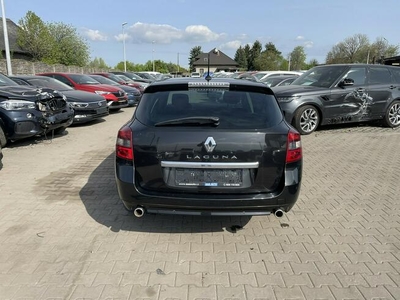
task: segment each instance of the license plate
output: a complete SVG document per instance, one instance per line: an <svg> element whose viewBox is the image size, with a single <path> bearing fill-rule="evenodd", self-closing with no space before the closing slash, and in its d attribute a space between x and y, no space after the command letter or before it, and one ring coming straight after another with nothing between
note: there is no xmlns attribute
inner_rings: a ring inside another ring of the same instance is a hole
<svg viewBox="0 0 400 300"><path fill-rule="evenodd" d="M215 187L241 187L243 183L243 173L242 169L191 169L177 168L175 176L175 182L177 186L192 186Z"/></svg>

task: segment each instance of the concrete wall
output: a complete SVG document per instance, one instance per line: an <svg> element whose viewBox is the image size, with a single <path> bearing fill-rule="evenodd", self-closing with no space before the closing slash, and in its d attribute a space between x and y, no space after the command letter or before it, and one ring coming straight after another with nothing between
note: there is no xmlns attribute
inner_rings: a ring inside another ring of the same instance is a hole
<svg viewBox="0 0 400 300"><path fill-rule="evenodd" d="M76 66L67 66L59 64L53 65L48 65L44 63L40 62L34 62L21 59L11 59L12 75L33 75L37 73L48 72L62 72L81 73L102 72L106 72L110 70L97 69L93 68L84 68ZM7 69L7 64L6 59L0 59L0 72L6 75L8 74Z"/></svg>

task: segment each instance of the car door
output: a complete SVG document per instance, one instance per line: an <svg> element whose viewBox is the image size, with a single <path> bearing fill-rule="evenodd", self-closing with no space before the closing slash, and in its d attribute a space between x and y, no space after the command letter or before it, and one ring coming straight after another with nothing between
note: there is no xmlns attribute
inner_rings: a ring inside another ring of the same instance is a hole
<svg viewBox="0 0 400 300"><path fill-rule="evenodd" d="M361 115L361 104L362 100L360 98L365 91L366 87L366 79L367 71L365 66L351 66L344 75L341 76L335 85L331 90L331 94L329 96L329 100L325 100L325 115L328 120L328 123L336 123L357 121Z"/></svg>
<svg viewBox="0 0 400 300"><path fill-rule="evenodd" d="M368 108L369 112L372 116L379 116L385 113L386 108L388 103L390 103L393 99L393 93L395 89L399 87L399 84L396 84L390 72L388 67L384 66L370 65L368 73L368 87L367 92L368 96L372 99Z"/></svg>

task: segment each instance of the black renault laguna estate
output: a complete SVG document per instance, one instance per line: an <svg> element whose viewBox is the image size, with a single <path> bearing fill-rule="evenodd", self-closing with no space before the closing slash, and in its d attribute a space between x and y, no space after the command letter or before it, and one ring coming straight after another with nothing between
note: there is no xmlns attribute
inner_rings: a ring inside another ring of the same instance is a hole
<svg viewBox="0 0 400 300"><path fill-rule="evenodd" d="M116 143L115 169L118 192L126 209L133 211L135 216L140 217L147 213L201 215L266 215L272 213L279 217L292 208L299 196L302 173L302 149L300 135L284 118L273 92L265 85L249 81L233 79L176 78L153 83L146 90L132 118L119 130Z"/></svg>

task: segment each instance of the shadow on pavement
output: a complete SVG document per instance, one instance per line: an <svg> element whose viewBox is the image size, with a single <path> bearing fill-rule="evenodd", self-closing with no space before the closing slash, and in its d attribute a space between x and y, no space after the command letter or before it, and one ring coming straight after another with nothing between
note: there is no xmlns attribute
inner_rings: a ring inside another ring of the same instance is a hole
<svg viewBox="0 0 400 300"><path fill-rule="evenodd" d="M192 216L158 215L146 214L141 218L134 217L132 213L125 210L119 198L116 186L114 174L114 151L104 160L100 163L94 171L90 174L87 183L79 190L79 195L88 213L94 220L116 232L123 230L130 231L146 232L169 233L215 232L226 231L234 233L240 230L250 221L251 217L247 216L239 217L214 217Z"/></svg>

